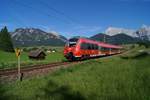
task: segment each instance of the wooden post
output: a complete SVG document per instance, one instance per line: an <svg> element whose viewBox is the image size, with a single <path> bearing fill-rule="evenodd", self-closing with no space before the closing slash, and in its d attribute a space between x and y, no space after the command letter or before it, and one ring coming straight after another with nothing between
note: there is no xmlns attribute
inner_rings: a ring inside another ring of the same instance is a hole
<svg viewBox="0 0 150 100"><path fill-rule="evenodd" d="M20 81L20 74L21 76L20 69L20 54L18 57L18 78Z"/></svg>
<svg viewBox="0 0 150 100"><path fill-rule="evenodd" d="M18 48L16 48L15 51L18 62L17 61L18 65L18 79L20 80L21 75L20 68L20 58L21 50Z"/></svg>

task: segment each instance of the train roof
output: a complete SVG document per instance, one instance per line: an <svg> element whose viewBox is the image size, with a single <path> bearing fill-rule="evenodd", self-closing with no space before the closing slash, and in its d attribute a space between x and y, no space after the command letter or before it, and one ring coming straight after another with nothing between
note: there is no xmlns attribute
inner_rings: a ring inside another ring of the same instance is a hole
<svg viewBox="0 0 150 100"><path fill-rule="evenodd" d="M101 43L98 43L98 45L103 47L112 48L121 49L123 47L116 45L108 44L103 42L99 42Z"/></svg>
<svg viewBox="0 0 150 100"><path fill-rule="evenodd" d="M111 48L121 49L123 47L116 45L114 45L102 42L95 41L90 39L84 38L80 38L81 41L86 41L92 43L97 44L102 47Z"/></svg>

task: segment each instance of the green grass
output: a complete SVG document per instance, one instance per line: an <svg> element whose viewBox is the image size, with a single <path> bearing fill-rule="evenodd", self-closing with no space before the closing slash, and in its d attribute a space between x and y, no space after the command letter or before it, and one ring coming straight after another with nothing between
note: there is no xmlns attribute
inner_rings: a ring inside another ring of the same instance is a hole
<svg viewBox="0 0 150 100"><path fill-rule="evenodd" d="M61 52L50 53L48 54L47 55L45 60L37 60L39 61L34 60L30 60L28 57L28 53L24 52L22 53L21 54L21 67L29 66L30 65L45 64L53 62L56 62L61 61L65 59L63 56L63 53ZM15 55L15 53L10 53L2 51L0 51L0 69L13 68L17 67L17 59Z"/></svg>
<svg viewBox="0 0 150 100"><path fill-rule="evenodd" d="M150 94L149 96L150 90L150 56L144 56L139 58L129 59L122 59L122 58L118 56L114 56L114 57L100 59L88 60L80 64L72 66L66 69L61 69L55 72L45 76L39 76L28 79L26 79L21 82L15 82L11 84L9 84L1 85L0 91L1 95L0 99L9 100L17 100L15 99L22 100L150 100Z"/></svg>

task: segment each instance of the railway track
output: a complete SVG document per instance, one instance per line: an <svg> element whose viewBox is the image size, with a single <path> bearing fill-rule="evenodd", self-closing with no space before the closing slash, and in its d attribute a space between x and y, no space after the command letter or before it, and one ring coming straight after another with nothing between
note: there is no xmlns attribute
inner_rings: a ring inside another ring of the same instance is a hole
<svg viewBox="0 0 150 100"><path fill-rule="evenodd" d="M35 71L40 70L48 69L53 68L59 66L67 65L72 64L71 62L57 62L55 63L46 64L42 65L38 65L27 67L25 67L21 68L20 73L26 73ZM14 69L8 69L0 70L0 77L7 76L11 76L19 74L18 73L18 69L16 68ZM73 62L73 63L77 63L78 62Z"/></svg>
<svg viewBox="0 0 150 100"><path fill-rule="evenodd" d="M75 64L84 62L85 61L79 62L81 61L78 61L74 62L57 62L48 64L40 65L36 65L28 67L24 67L20 69L20 76L21 74L23 78L30 77L36 75L45 74L50 72L51 71L56 70L54 69L60 68L64 66L65 67L67 67L67 65ZM0 82L3 81L10 81L18 79L18 69L16 68L14 69L1 69L0 72ZM110 56L104 56L104 58L109 57L113 56L112 55Z"/></svg>
<svg viewBox="0 0 150 100"><path fill-rule="evenodd" d="M79 61L75 62L57 62L46 64L40 65L36 65L28 67L24 67L20 69L20 73L25 73L30 71L39 70L46 69L47 68L51 68L59 66L67 65L75 63L79 63ZM16 68L12 69L0 69L0 77L3 76L7 76L15 74L18 74L18 69ZM109 56L103 56L106 58L107 57L111 57Z"/></svg>

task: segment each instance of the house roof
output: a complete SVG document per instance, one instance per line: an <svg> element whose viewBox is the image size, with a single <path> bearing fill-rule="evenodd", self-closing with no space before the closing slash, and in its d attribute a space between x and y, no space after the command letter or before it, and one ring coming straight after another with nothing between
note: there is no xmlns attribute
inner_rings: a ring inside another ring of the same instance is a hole
<svg viewBox="0 0 150 100"><path fill-rule="evenodd" d="M42 52L45 56L46 54L41 50L32 50L34 51L30 51L28 55L31 57L38 57Z"/></svg>

